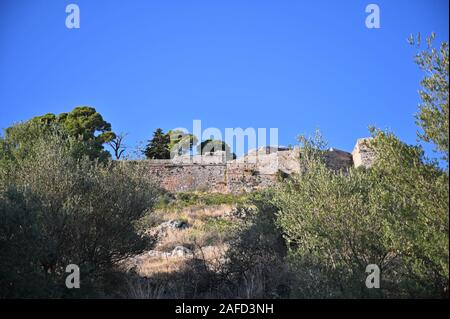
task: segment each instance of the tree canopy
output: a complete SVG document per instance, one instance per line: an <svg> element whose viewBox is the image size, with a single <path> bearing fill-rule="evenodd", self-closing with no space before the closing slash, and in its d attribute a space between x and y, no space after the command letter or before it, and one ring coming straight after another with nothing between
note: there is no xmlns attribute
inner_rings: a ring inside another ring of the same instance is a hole
<svg viewBox="0 0 450 319"><path fill-rule="evenodd" d="M192 151L193 147L198 141L197 137L192 134L184 132L180 130L169 130L167 134L170 140L169 147L170 152L172 157L176 155L180 155L185 154Z"/></svg>
<svg viewBox="0 0 450 319"><path fill-rule="evenodd" d="M75 157L89 156L89 158L104 160L110 157L110 153L104 150L103 144L108 142L115 138L115 134L111 130L111 124L105 121L95 108L84 106L74 108L71 112L57 115L50 113L40 116L35 117L25 122L14 125L5 130L5 135L2 139L2 144L10 150L14 150L17 156L20 154L25 155L37 138L43 135L56 132L63 137L72 137L79 142L76 147L73 148Z"/></svg>
<svg viewBox="0 0 450 319"><path fill-rule="evenodd" d="M170 151L169 147L170 143L170 138L167 134L166 135L160 127L153 133L153 136L151 140L149 140L145 150L143 152L148 159L170 159Z"/></svg>
<svg viewBox="0 0 450 319"><path fill-rule="evenodd" d="M225 151L226 153L226 157L228 160L231 159L235 159L236 155L232 152L229 146L226 142L218 140L211 139L207 139L207 140L201 142L197 147L197 152L200 154L204 155L210 153L212 154L213 152L220 151Z"/></svg>
<svg viewBox="0 0 450 319"><path fill-rule="evenodd" d="M449 90L448 86L449 76L449 49L448 42L442 42L439 49L433 47L432 43L435 37L434 32L427 40L427 48L419 52L416 56L416 62L421 69L426 73L421 82L421 89L419 93L422 101L419 105L419 111L416 115L417 123L422 130L419 134L419 137L426 142L431 142L435 144L438 151L443 153L443 157L447 162L448 167L449 151ZM420 33L416 39L410 36L410 43L420 45Z"/></svg>

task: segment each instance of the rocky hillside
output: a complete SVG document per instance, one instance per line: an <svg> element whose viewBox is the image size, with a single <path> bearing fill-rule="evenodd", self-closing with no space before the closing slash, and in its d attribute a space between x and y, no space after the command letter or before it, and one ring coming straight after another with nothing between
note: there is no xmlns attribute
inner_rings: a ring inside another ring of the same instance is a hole
<svg viewBox="0 0 450 319"><path fill-rule="evenodd" d="M121 266L126 270L135 272L142 277L149 277L157 274L177 272L185 266L187 262L198 259L205 261L211 267L220 266L220 263L224 262L223 257L228 246L227 242L232 232L240 220L233 214L236 205L243 201L244 196L238 196L218 194L194 193L181 193L160 202L156 211L144 217L139 223L139 228L143 236L147 236L155 242L152 249L124 260Z"/></svg>

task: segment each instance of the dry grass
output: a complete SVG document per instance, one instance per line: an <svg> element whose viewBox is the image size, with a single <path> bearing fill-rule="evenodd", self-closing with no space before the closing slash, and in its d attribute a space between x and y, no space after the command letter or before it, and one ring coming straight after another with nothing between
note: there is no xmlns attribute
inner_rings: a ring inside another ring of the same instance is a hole
<svg viewBox="0 0 450 319"><path fill-rule="evenodd" d="M181 219L186 221L190 224L192 224L199 220L210 217L219 217L224 216L228 214L234 209L235 205L223 204L218 205L213 205L209 206L201 205L190 206L179 210L173 210L169 211L163 210L156 210L153 214L155 219L162 220Z"/></svg>
<svg viewBox="0 0 450 319"><path fill-rule="evenodd" d="M122 266L126 269L133 269L139 276L148 277L157 274L178 272L190 261L194 259L202 261L208 269L213 271L219 269L223 263L225 253L229 245L223 244L218 246L196 247L193 251L193 255L184 257L174 256L151 256L145 253L138 256L138 262L134 262L130 259L124 262Z"/></svg>
<svg viewBox="0 0 450 319"><path fill-rule="evenodd" d="M154 274L166 273L170 273L178 271L182 268L185 263L187 258L181 257L150 257L143 261L141 265L136 269L138 274L142 276L150 276Z"/></svg>
<svg viewBox="0 0 450 319"><path fill-rule="evenodd" d="M226 239L226 234L222 231L218 230L211 226L215 221L226 220L230 219L223 216L229 216L230 212L234 209L234 206L224 204L216 206L204 207L195 206L185 208L180 211L173 211L169 212L159 211L155 212L157 220L184 220L190 227L183 229L171 229L167 230L163 237L157 243L155 249L163 251L170 251L177 246L181 245L191 249L195 247L201 247L213 245L221 245Z"/></svg>
<svg viewBox="0 0 450 319"><path fill-rule="evenodd" d="M192 251L194 255L181 257L173 256L153 256L146 253L130 258L123 262L121 266L128 270L133 269L138 275L149 277L156 274L171 273L180 271L190 259L200 259L212 269L219 267L221 261L227 248L227 229L233 222L230 212L234 209L234 205L224 204L208 206L196 205L185 207L179 210L172 210L168 211L158 210L149 215L150 219L144 225L145 229L148 233L152 233L153 228L165 221L174 220L182 220L188 224L188 228L178 229L173 229L169 228L161 232L153 249L156 251L170 253L176 246L184 246Z"/></svg>
<svg viewBox="0 0 450 319"><path fill-rule="evenodd" d="M287 271L280 264L273 262L271 250L255 251L245 249L236 253L234 246L230 252L230 241L237 233L233 230L242 231L242 219L231 212L236 206L232 204L204 205L193 204L188 206L179 206L175 203L169 211L161 208L154 213L150 214L147 226L160 235L152 253L137 256L131 265L135 271L130 273L129 290L125 296L131 298L263 298L275 296L284 296L289 294ZM160 223L172 220L180 220L188 224L188 228L178 229L173 229L164 225L159 228ZM188 254L183 257L173 256L169 253L177 246L183 246L191 250L193 254ZM269 292L266 287L271 287Z"/></svg>

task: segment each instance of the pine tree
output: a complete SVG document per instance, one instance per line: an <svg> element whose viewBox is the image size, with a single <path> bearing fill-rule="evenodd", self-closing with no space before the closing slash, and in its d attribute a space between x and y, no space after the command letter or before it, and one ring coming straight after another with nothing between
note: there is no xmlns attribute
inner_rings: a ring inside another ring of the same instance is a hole
<svg viewBox="0 0 450 319"><path fill-rule="evenodd" d="M166 135L160 127L153 133L153 137L148 143L144 152L145 156L149 159L170 159L170 152L169 150L170 138L167 134Z"/></svg>

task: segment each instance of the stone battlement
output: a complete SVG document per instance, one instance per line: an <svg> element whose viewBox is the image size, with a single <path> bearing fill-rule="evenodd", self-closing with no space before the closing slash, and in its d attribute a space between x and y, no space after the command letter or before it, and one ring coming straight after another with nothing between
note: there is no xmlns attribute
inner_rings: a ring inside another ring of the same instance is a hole
<svg viewBox="0 0 450 319"><path fill-rule="evenodd" d="M300 172L299 149L290 150L285 148L263 147L251 152L239 159L227 161L224 152L217 152L205 155L185 155L165 160L148 160L138 161L138 165L145 165L148 169L150 175L158 181L163 188L171 192L199 191L229 193L235 193L248 192L269 187L275 185L280 175L288 175ZM367 146L366 139L359 138L352 153L330 148L324 155L325 163L331 168L336 170L348 168L352 166L370 166L373 161L373 154Z"/></svg>

